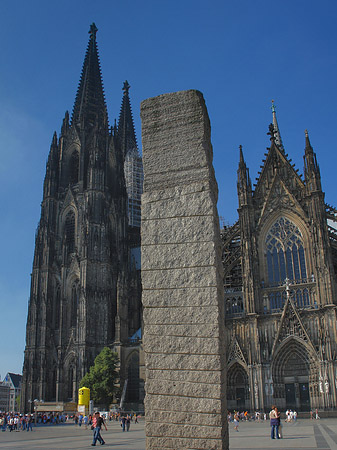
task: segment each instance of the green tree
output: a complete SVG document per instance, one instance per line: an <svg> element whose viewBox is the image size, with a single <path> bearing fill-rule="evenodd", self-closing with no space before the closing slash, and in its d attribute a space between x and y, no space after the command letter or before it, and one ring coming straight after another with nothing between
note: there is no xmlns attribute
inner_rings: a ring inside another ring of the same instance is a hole
<svg viewBox="0 0 337 450"><path fill-rule="evenodd" d="M104 347L97 357L95 358L94 365L90 367L89 372L84 376L80 382L80 387L86 387L90 389L90 397L96 405L103 405L108 409L113 399L114 394L116 394L118 389L117 384L119 380L119 374L117 368L119 361L118 354L107 347Z"/></svg>

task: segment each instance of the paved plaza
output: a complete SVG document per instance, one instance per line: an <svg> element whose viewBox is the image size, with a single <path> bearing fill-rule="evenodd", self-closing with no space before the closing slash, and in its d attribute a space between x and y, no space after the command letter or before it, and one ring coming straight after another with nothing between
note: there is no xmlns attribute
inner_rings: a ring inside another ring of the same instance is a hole
<svg viewBox="0 0 337 450"><path fill-rule="evenodd" d="M283 449L298 450L337 450L337 419L322 419L318 421L304 420L299 419L297 423L285 424L283 421L283 429L284 439L271 441L269 422L256 423L252 422L240 422L239 432L235 432L231 423L229 427L230 435L230 449L261 450L279 450ZM51 449L64 450L82 450L86 448L91 448L92 436L92 431L72 424L64 425L47 425L35 427L33 432L0 432L0 450L36 450L40 449L47 450ZM118 423L114 422L108 422L108 431L102 433L106 443L104 448L118 450L145 450L144 422L137 424L131 424L131 431L123 433Z"/></svg>

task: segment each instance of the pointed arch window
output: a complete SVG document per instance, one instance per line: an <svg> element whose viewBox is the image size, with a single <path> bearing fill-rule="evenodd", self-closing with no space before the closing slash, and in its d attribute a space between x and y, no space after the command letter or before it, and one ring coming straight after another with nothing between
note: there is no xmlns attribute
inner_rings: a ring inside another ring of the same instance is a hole
<svg viewBox="0 0 337 450"><path fill-rule="evenodd" d="M73 399L73 391L74 373L74 367L72 366L70 366L68 370L68 377L67 394L68 400L72 401Z"/></svg>
<svg viewBox="0 0 337 450"><path fill-rule="evenodd" d="M67 214L65 222L65 231L64 229L65 235L65 240L67 248L69 253L73 253L75 249L75 215L72 211Z"/></svg>
<svg viewBox="0 0 337 450"><path fill-rule="evenodd" d="M55 329L58 329L60 325L61 304L61 291L59 285L56 290L53 312L53 322Z"/></svg>
<svg viewBox="0 0 337 450"><path fill-rule="evenodd" d="M288 219L280 216L268 231L265 242L267 264L268 276L268 280L269 284L276 284L283 283L286 278L290 280L305 280L307 276L306 264L303 241L303 237L298 227Z"/></svg>
<svg viewBox="0 0 337 450"><path fill-rule="evenodd" d="M77 315L79 299L79 294L78 283L74 283L72 287L71 296L71 306L70 317L71 327L75 327L77 322Z"/></svg>
<svg viewBox="0 0 337 450"><path fill-rule="evenodd" d="M78 151L75 150L72 154L70 159L69 174L70 183L73 184L74 184L78 183L79 179L79 155Z"/></svg>

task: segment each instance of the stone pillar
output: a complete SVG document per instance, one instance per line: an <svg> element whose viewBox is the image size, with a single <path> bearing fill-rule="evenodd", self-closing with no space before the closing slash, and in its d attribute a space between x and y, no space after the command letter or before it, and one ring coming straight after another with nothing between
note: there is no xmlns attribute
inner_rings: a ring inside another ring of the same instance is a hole
<svg viewBox="0 0 337 450"><path fill-rule="evenodd" d="M144 192L142 199L142 275L144 318L144 342L146 377L145 413L146 417L146 450L180 449L221 450L228 448L228 434L226 400L226 371L224 321L223 271L221 259L221 247L217 206L217 185L212 164L212 148L210 140L210 123L202 94L197 91L184 91L145 100L141 106L144 176Z"/></svg>

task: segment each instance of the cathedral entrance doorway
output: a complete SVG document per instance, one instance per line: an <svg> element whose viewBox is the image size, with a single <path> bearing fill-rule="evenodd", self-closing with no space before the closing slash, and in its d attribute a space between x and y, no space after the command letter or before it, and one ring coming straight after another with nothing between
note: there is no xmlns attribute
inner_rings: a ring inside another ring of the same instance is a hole
<svg viewBox="0 0 337 450"><path fill-rule="evenodd" d="M248 376L246 371L241 364L235 363L228 369L227 378L227 405L229 410L237 410L241 411L249 409L249 389Z"/></svg>
<svg viewBox="0 0 337 450"><path fill-rule="evenodd" d="M311 362L308 353L303 345L293 339L285 343L277 354L273 366L273 375L275 391L274 394L275 400L281 409L290 409L300 411L309 411L311 406L309 385L310 381Z"/></svg>
<svg viewBox="0 0 337 450"><path fill-rule="evenodd" d="M301 383L292 383L285 383L285 393L286 407L293 410L308 411L310 410L309 382Z"/></svg>

